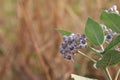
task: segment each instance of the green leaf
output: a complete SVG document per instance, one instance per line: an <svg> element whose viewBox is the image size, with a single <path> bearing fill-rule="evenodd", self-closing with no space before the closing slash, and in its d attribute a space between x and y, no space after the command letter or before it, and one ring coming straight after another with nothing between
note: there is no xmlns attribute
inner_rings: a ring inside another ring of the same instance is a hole
<svg viewBox="0 0 120 80"><path fill-rule="evenodd" d="M114 31L120 33L120 15L119 15L115 13L113 13L102 11L101 14L100 18L104 23L106 26L110 28Z"/></svg>
<svg viewBox="0 0 120 80"><path fill-rule="evenodd" d="M120 61L120 52L115 50L111 50L107 51L103 56L101 60L100 58L99 62L98 60L96 66L98 68L105 68L109 66L112 66L119 63Z"/></svg>
<svg viewBox="0 0 120 80"><path fill-rule="evenodd" d="M96 22L90 18L89 17L85 25L85 31L86 35L91 42L96 45L102 45L104 41L104 33L102 27Z"/></svg>
<svg viewBox="0 0 120 80"><path fill-rule="evenodd" d="M98 79L93 79L80 76L73 74L71 74L71 78L73 78L75 80L96 80Z"/></svg>
<svg viewBox="0 0 120 80"><path fill-rule="evenodd" d="M119 35L109 43L105 49L103 54L109 50L113 48L120 43L120 35Z"/></svg>
<svg viewBox="0 0 120 80"><path fill-rule="evenodd" d="M60 29L57 29L57 31L63 35L70 36L68 35L73 34L71 32Z"/></svg>

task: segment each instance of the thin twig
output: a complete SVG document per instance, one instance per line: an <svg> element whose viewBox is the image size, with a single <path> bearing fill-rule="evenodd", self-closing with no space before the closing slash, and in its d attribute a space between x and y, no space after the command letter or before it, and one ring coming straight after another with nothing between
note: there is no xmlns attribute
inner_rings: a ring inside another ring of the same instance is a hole
<svg viewBox="0 0 120 80"><path fill-rule="evenodd" d="M100 45L100 46L102 50L103 52L104 50L104 49L103 45Z"/></svg>
<svg viewBox="0 0 120 80"><path fill-rule="evenodd" d="M99 50L96 49L89 46L86 46L86 48L90 49L92 51L96 54L97 54L101 55Z"/></svg>
<svg viewBox="0 0 120 80"><path fill-rule="evenodd" d="M120 72L120 68L119 68L116 74L115 79L116 80L118 80Z"/></svg>
<svg viewBox="0 0 120 80"><path fill-rule="evenodd" d="M104 68L105 73L108 79L108 80L112 80L111 76L109 72L108 68Z"/></svg>
<svg viewBox="0 0 120 80"><path fill-rule="evenodd" d="M95 63L98 62L96 60L90 57L84 53L83 53L80 51L77 52L86 57Z"/></svg>
<svg viewBox="0 0 120 80"><path fill-rule="evenodd" d="M112 78L109 71L107 67L103 69L105 72L108 79L108 80L112 80ZM104 49L103 45L100 45L100 46L102 50L103 52L104 50Z"/></svg>

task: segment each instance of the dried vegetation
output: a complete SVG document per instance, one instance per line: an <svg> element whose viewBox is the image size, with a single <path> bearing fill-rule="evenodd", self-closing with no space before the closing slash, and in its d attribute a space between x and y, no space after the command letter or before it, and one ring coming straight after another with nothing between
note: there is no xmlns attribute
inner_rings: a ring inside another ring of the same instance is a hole
<svg viewBox="0 0 120 80"><path fill-rule="evenodd" d="M119 4L119 0L0 0L0 53L0 80L65 80L69 79L69 75L72 73L77 73L84 76L87 76L96 78L96 77L100 79L101 80L105 80L104 75L99 69L99 72L92 68L92 63L84 58L82 57L76 57L77 63L72 63L65 60L59 53L59 44L61 39L59 34L56 32L56 28L63 28L71 31L76 33L77 32L83 33L84 31L84 25L87 18L89 16L99 21L99 17L100 11L114 4L115 4L120 8ZM115 68L111 68L111 73L114 77L114 72Z"/></svg>

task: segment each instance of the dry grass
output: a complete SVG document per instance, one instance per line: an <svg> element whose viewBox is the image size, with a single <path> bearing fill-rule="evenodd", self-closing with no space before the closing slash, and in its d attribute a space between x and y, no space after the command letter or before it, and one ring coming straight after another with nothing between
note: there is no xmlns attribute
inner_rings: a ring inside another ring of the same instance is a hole
<svg viewBox="0 0 120 80"><path fill-rule="evenodd" d="M60 35L56 32L56 28L63 28L71 31L76 33L81 32L79 33L84 33L84 25L88 16L92 17L93 18L99 22L99 19L100 11L109 7L115 4L119 7L120 7L119 5L120 1L118 0L17 0L19 1L13 0L0 0L0 9L1 7L0 14L0 55L1 53L0 60L0 80L65 80L69 79L69 75L72 73L79 73L80 75L98 78L101 80L105 80L105 76L101 70L96 71L96 70L92 68L92 63L85 59L81 57L77 57L77 63L80 63L80 68L76 67L74 67L74 64L63 59L63 57L59 54L59 45L61 40ZM113 75L114 76L116 68L110 68L112 76Z"/></svg>

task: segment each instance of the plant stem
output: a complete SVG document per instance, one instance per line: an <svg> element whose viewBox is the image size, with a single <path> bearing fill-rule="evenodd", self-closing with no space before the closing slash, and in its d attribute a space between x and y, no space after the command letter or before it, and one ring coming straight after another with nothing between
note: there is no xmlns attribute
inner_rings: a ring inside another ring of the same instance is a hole
<svg viewBox="0 0 120 80"><path fill-rule="evenodd" d="M108 80L112 80L111 76L109 72L108 68L104 68L105 73L108 79Z"/></svg>
<svg viewBox="0 0 120 80"><path fill-rule="evenodd" d="M104 70L108 79L108 80L112 80L112 78L107 67L105 68L104 69ZM104 49L103 45L100 45L100 46L102 50L103 52L104 50Z"/></svg>
<svg viewBox="0 0 120 80"><path fill-rule="evenodd" d="M96 54L100 54L100 51L93 48L89 46L85 47L87 48L96 53Z"/></svg>
<svg viewBox="0 0 120 80"><path fill-rule="evenodd" d="M120 68L119 68L115 77L115 80L118 80L120 72Z"/></svg>
<svg viewBox="0 0 120 80"><path fill-rule="evenodd" d="M83 53L80 51L77 52L86 57L95 63L98 62L96 60L90 57L84 53Z"/></svg>
<svg viewBox="0 0 120 80"><path fill-rule="evenodd" d="M103 45L100 45L100 46L102 50L103 52L104 50L104 49Z"/></svg>

